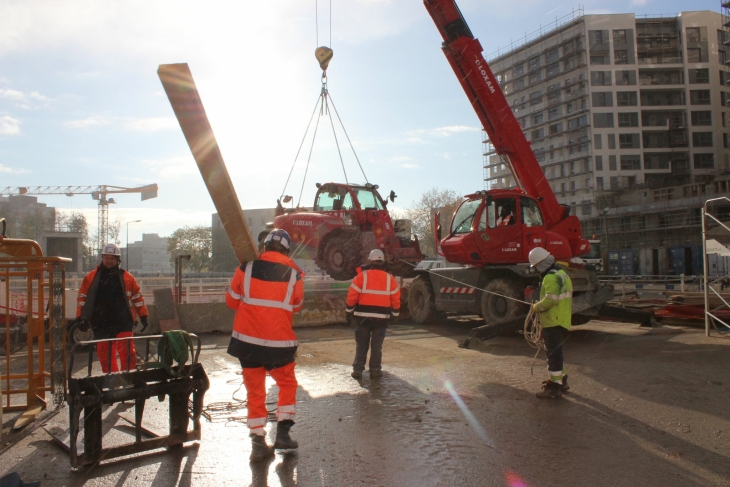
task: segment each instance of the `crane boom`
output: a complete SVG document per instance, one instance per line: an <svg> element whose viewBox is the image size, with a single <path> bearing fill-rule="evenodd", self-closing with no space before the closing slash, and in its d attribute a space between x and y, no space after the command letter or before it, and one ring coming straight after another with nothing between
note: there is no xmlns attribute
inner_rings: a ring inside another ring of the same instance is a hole
<svg viewBox="0 0 730 487"><path fill-rule="evenodd" d="M442 48L497 153L511 170L519 187L527 194L540 200L540 206L548 229L556 226L568 216L567 208L559 204L521 128L500 88L499 84L482 54L483 49L478 40L474 37L454 0L424 0L424 4L434 21L444 41Z"/></svg>

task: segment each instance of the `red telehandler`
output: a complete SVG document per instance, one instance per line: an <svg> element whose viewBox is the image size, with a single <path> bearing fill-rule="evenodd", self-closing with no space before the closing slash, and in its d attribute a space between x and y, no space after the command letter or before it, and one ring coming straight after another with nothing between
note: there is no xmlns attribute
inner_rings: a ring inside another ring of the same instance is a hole
<svg viewBox="0 0 730 487"><path fill-rule="evenodd" d="M408 305L412 319L419 323L427 322L441 312L480 314L486 322L484 326L473 329L463 346L468 346L471 337L485 339L521 325L529 309L527 304L539 283L539 277L527 265L530 249L543 246L559 261L565 262L589 252L590 244L583 237L578 217L569 214L569 207L559 204L495 77L483 56L481 44L475 39L454 0L423 0L444 41L442 48L498 155L506 166L511 169L518 187L512 190L478 191L466 196L454 215L447 235L443 239L439 228L435 231L446 261L467 265L467 267L439 269L428 272L419 271L409 290ZM651 315L605 306L613 297L613 288L600 285L595 271L591 266L570 265L565 269L571 277L574 289L573 304L574 323L579 324L600 316L649 323Z"/></svg>

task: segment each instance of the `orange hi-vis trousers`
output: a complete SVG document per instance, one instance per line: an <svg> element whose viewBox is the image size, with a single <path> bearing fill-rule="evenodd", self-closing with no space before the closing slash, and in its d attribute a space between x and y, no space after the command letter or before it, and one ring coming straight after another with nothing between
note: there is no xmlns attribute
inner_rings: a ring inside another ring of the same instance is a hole
<svg viewBox="0 0 730 487"><path fill-rule="evenodd" d="M110 357L110 348L111 350L111 372L125 371L132 370L136 367L136 352L134 344L134 340L128 340L98 343L97 346L97 352L103 373L109 373ZM133 337L133 332L123 332L118 334L114 338L120 338ZM121 370L119 367L117 359L117 354L121 362ZM129 356L129 364L127 360Z"/></svg>
<svg viewBox="0 0 730 487"><path fill-rule="evenodd" d="M247 406L248 412L247 423L251 433L260 436L265 436L264 428L268 419L268 411L266 407L266 389L265 384L267 371L263 366L254 368L243 368L243 379L247 392ZM273 378L279 388L279 393L277 413L277 421L293 420L296 412L296 393L298 385L294 371L296 363L292 362L284 366L275 368L269 371L269 375Z"/></svg>

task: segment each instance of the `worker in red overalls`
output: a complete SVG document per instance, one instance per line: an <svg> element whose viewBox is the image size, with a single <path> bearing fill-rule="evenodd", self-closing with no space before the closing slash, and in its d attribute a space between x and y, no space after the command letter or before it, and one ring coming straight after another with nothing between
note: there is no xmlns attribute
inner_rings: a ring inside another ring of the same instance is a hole
<svg viewBox="0 0 730 487"><path fill-rule="evenodd" d="M252 442L251 461L259 461L273 454L273 449L266 444L264 429L268 419L265 382L267 371L279 388L275 449L295 449L299 444L289 436L296 410L296 393L298 385L295 375L295 354L298 344L292 325L293 313L302 309L304 292L301 269L288 257L291 239L285 230L275 229L269 233L264 242L264 251L257 260L243 263L236 271L225 299L228 307L236 311L231 339L227 350L229 354L239 359L243 372L243 380L247 393L248 425Z"/></svg>
<svg viewBox="0 0 730 487"><path fill-rule="evenodd" d="M94 339L123 338L132 337L137 314L145 329L148 324L148 313L140 287L132 275L120 267L121 255L119 247L114 244L107 244L102 251L102 261L100 265L85 276L80 287L77 299L77 316L91 327L94 333ZM127 371L136 367L136 352L133 339L108 342L97 344L97 352L103 373L116 372L120 370L117 360L117 354L121 363L121 370Z"/></svg>

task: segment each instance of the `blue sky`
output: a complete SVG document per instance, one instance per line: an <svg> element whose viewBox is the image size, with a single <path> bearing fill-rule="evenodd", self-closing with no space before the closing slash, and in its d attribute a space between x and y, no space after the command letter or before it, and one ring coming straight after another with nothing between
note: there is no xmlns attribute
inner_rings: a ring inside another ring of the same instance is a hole
<svg viewBox="0 0 730 487"><path fill-rule="evenodd" d="M156 75L158 64L185 62L189 63L243 208L273 207L283 187L320 91L320 70L313 53L317 45L328 45L335 50L328 72L328 88L370 182L378 184L385 195L393 188L399 196L394 207L405 208L432 186L465 194L483 188L481 135L478 122L440 49L441 38L420 0L333 0L330 38L329 0L319 0L319 39L315 30L315 0L197 1L1 0L0 5L0 186L116 185L128 187L151 183L159 184L159 198L142 202L138 195L120 195L110 210L110 220L143 221L129 226L129 241L140 239L142 232L166 236L184 225L210 224L210 216L215 210ZM458 6L488 54L569 13L579 5L545 0L523 0L519 3L493 0L460 0ZM720 0L676 1L669 0L597 1L583 1L585 13L675 14L684 10L720 10ZM316 182L344 180L328 119L322 119L301 201L311 206ZM39 197L40 201L60 209L83 211L94 227L97 207L89 195ZM310 142L306 142L286 193L299 197ZM337 132L350 182L364 182L342 132Z"/></svg>

